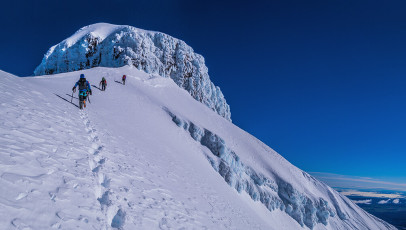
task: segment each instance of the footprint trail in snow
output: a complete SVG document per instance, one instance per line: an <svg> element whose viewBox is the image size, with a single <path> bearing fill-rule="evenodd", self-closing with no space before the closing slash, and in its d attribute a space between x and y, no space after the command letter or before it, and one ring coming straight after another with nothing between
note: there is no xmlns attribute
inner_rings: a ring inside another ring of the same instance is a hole
<svg viewBox="0 0 406 230"><path fill-rule="evenodd" d="M79 76L78 72L28 78L20 78L0 71L0 226L6 229L95 229L99 230L166 229L301 229L300 224L281 209L268 210L263 203L254 200L245 192L238 193L213 167L206 156L213 155L213 149L195 140L191 133L179 127L163 108L167 108L177 116L210 131L223 139L243 163L267 178L277 176L296 188L304 186L315 194L307 192L307 196L322 197L332 205L337 205L349 216L357 216L357 223L349 219L344 222L336 215L329 218L329 225L317 224L316 229L344 229L349 226L354 229L391 229L391 226L359 210L357 206L346 202L335 192L334 202L323 194L327 187L310 178L303 179L303 172L285 160L277 153L191 97L188 92L179 88L171 79L152 76L134 68L126 66L121 68L95 68L81 71L91 83L98 82L103 75L109 83L106 91L94 90L90 105L83 111L78 111L76 97L72 104L69 91ZM126 85L114 84L115 77L124 75L128 75ZM269 202L279 202L279 194L275 192ZM222 175L231 175L223 170ZM253 190L261 188L259 183ZM229 168L238 174L236 168Z"/></svg>
<svg viewBox="0 0 406 230"><path fill-rule="evenodd" d="M106 158L104 156L104 147L101 143L96 129L92 126L87 113L84 111L80 111L80 115L86 128L86 129L91 146L88 151L89 159L89 166L94 175L96 184L95 191L95 195L98 202L100 203L101 209L106 219L106 228L112 227L115 228L120 228L124 225L125 217L125 211L123 211L121 207L116 207L112 200L110 198L113 193L109 186L111 181L108 176L104 173L103 166L106 162Z"/></svg>

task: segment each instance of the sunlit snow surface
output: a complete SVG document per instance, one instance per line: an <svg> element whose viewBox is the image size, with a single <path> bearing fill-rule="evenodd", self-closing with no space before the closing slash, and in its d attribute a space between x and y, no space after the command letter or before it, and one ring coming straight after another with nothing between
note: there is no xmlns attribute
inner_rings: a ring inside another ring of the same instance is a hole
<svg viewBox="0 0 406 230"><path fill-rule="evenodd" d="M230 108L225 99L220 89L212 83L208 74L208 69L202 56L194 52L194 50L183 41L172 37L166 34L158 32L142 30L131 26L115 25L104 23L96 23L82 28L68 38L56 45L50 48L44 57L40 65L35 69L34 74L38 75L51 74L75 71L95 67L121 67L127 65L133 66L150 74L155 74L173 79L178 86L185 89L197 100L201 102L227 119L231 120Z"/></svg>
<svg viewBox="0 0 406 230"><path fill-rule="evenodd" d="M395 229L388 224L368 214L350 201L335 191L289 163L280 155L252 136L237 127L191 97L187 91L180 88L170 79L148 74L131 67L124 67L116 69L96 68L84 71L28 78L19 78L0 71L0 225L6 229L218 229L322 229ZM80 73L84 73L93 87L93 94L84 111L78 111L76 93L71 104L71 89ZM104 75L108 81L107 91L103 92L96 87ZM119 80L123 74L127 74L127 84L123 86Z"/></svg>

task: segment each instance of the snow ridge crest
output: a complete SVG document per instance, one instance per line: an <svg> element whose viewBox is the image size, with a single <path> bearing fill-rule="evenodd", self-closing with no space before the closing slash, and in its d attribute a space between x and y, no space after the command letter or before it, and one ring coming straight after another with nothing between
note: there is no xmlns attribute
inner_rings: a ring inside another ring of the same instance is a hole
<svg viewBox="0 0 406 230"><path fill-rule="evenodd" d="M173 79L178 86L188 91L194 98L207 106L231 122L231 114L229 105L228 105L220 88L212 83L208 74L208 69L202 56L194 52L194 50L183 41L160 32L147 31L130 26L120 25L115 25L104 23L98 23L81 28L73 35L60 43L50 48L44 57L41 63L34 71L35 76L46 75L81 70L96 67L121 67L127 65L132 66L151 74L155 74Z"/></svg>

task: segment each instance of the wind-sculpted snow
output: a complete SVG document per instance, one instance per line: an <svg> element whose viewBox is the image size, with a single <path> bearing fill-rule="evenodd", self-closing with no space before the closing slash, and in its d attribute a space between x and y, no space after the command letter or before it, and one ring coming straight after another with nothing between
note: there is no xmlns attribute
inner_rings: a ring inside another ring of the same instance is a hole
<svg viewBox="0 0 406 230"><path fill-rule="evenodd" d="M291 164L279 154L254 137L240 129L191 97L186 91L179 88L171 79L155 76L128 66L118 68L97 68L52 76L21 78L0 71L0 215L0 225L5 229L102 229L110 230L151 229L254 229L284 230L301 229L327 230L396 229L389 224L369 214L342 195ZM95 85L90 102L84 111L79 111L77 94L73 96L70 89L82 72L92 85L105 76L109 84L106 91L101 91ZM114 76L128 73L128 84L115 83ZM73 45L80 35L66 42Z"/></svg>
<svg viewBox="0 0 406 230"><path fill-rule="evenodd" d="M215 111L226 119L231 121L231 117L230 108L225 99L219 87L215 86L211 81L208 74L208 69L202 56L194 52L194 50L184 42L163 33L142 30L129 26L120 26L101 23L85 27L76 32L73 36L50 48L40 64L33 73L36 75L40 75L61 73L87 69L99 66L108 67L121 67L127 65L133 66L148 73L155 74L173 79L176 84L186 90L196 99Z"/></svg>
<svg viewBox="0 0 406 230"><path fill-rule="evenodd" d="M304 225L312 229L317 223L328 224L328 219L337 215L342 220L348 220L347 215L343 213L336 199L337 199L331 190L328 191L329 197L333 202L333 208L324 198L313 199L295 189L290 183L276 176L276 180L272 180L261 174L243 163L235 152L229 148L223 139L217 135L206 129L198 126L191 122L177 116L166 108L163 109L171 116L174 123L188 132L193 139L209 149L212 155L205 155L212 166L224 179L230 186L234 188L240 193L244 191L249 194L254 201L259 201L266 206L267 209L271 211L278 209L284 211L299 223L303 227ZM304 172L303 176L311 180L317 180Z"/></svg>

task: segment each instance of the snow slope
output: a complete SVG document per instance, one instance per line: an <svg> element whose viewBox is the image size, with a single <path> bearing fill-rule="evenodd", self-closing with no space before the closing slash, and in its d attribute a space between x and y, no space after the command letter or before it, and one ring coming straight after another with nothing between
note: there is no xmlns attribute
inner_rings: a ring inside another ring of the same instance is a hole
<svg viewBox="0 0 406 230"><path fill-rule="evenodd" d="M7 229L213 229L393 229L394 227L367 213L340 194L289 163L284 158L254 137L234 125L191 97L187 91L180 88L170 79L149 74L132 67L127 66L113 69L100 67L82 71L27 78L20 78L0 71L0 225ZM108 81L107 91L103 92L94 87L91 102L84 111L78 111L76 94L71 104L71 89L80 73L84 73L91 84L97 86L103 75ZM127 74L127 83L124 87L118 80L122 74Z"/></svg>
<svg viewBox="0 0 406 230"><path fill-rule="evenodd" d="M40 65L35 69L34 74L39 75L60 73L92 68L97 66L108 67L121 67L127 65L134 66L143 71L156 74L173 79L177 85L185 89L196 99L209 107L228 120L231 120L230 108L225 99L219 87L216 87L211 81L208 74L208 69L202 56L194 52L194 50L184 42L180 40L163 33L143 30L130 26L115 25L104 23L96 23L82 28L70 37L58 44L50 48L44 57Z"/></svg>

